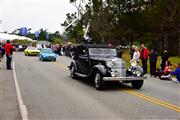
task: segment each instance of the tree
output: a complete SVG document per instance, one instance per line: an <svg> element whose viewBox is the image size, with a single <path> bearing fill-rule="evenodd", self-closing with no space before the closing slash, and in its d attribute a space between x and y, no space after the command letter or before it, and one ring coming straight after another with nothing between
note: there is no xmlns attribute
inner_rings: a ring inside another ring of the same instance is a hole
<svg viewBox="0 0 180 120"><path fill-rule="evenodd" d="M75 24L73 24L68 27L67 26L75 20L77 19L77 13L72 13L74 14L67 13L69 14L66 14L67 17L64 23L60 25L63 26L66 28L65 33L68 37L69 41L70 40L75 38L77 43L78 42L81 42L83 39L83 32L84 34L83 29L83 25L81 20L78 21L78 20L73 23Z"/></svg>
<svg viewBox="0 0 180 120"><path fill-rule="evenodd" d="M66 31L68 37L76 39L78 37L74 34L80 29L74 29L80 25L82 29L87 26L88 21L90 21L90 29L89 33L93 41L99 43L108 42L109 38L114 45L121 44L128 45L136 43L140 44L140 42L146 43L149 48L156 48L160 51L167 49L171 52L176 54L177 52L180 56L180 1L178 0L77 0L70 0L70 2L74 4L78 11L78 14L74 14L74 16L69 13L69 17L68 20L71 21L75 19L79 16L81 16L79 20L68 29ZM83 4L76 4L80 1ZM83 33L83 29L79 30Z"/></svg>
<svg viewBox="0 0 180 120"><path fill-rule="evenodd" d="M40 31L39 36L39 40L46 40L46 34L48 33L47 30L48 29L44 29L42 28L38 31Z"/></svg>

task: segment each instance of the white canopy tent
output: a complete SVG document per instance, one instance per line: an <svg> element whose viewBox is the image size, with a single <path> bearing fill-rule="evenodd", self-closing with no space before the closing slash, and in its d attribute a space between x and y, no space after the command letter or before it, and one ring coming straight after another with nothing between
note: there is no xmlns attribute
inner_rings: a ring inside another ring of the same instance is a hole
<svg viewBox="0 0 180 120"><path fill-rule="evenodd" d="M10 40L11 41L16 39L21 40L22 40L35 41L30 38L22 36L14 35L10 34L0 33L0 42L5 42L3 41Z"/></svg>

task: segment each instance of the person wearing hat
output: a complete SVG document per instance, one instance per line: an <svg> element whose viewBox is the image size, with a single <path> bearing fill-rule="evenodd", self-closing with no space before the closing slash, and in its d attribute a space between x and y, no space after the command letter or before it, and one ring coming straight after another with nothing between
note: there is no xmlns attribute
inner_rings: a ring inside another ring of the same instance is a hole
<svg viewBox="0 0 180 120"><path fill-rule="evenodd" d="M166 60L167 62L169 58L169 54L167 50L164 50L164 52L161 58L162 59L161 64L161 70L164 71L165 67Z"/></svg>

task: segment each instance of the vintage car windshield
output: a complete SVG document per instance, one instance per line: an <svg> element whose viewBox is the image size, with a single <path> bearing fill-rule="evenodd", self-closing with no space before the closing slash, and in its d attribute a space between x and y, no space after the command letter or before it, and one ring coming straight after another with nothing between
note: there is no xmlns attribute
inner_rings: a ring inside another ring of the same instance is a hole
<svg viewBox="0 0 180 120"><path fill-rule="evenodd" d="M53 53L53 50L51 49L42 49L41 52L44 53Z"/></svg>
<svg viewBox="0 0 180 120"><path fill-rule="evenodd" d="M117 56L116 49L108 48L89 48L89 54L93 56L113 56L113 57Z"/></svg>

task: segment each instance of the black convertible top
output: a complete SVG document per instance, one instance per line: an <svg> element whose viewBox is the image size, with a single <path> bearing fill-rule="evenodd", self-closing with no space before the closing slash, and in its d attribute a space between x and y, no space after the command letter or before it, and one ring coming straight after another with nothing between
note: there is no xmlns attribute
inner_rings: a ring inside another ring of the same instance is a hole
<svg viewBox="0 0 180 120"><path fill-rule="evenodd" d="M79 45L75 48L79 49L78 48L82 49L80 48L87 48L85 49L90 48L113 48L115 47L111 47L107 45L97 44L80 44L82 45Z"/></svg>

